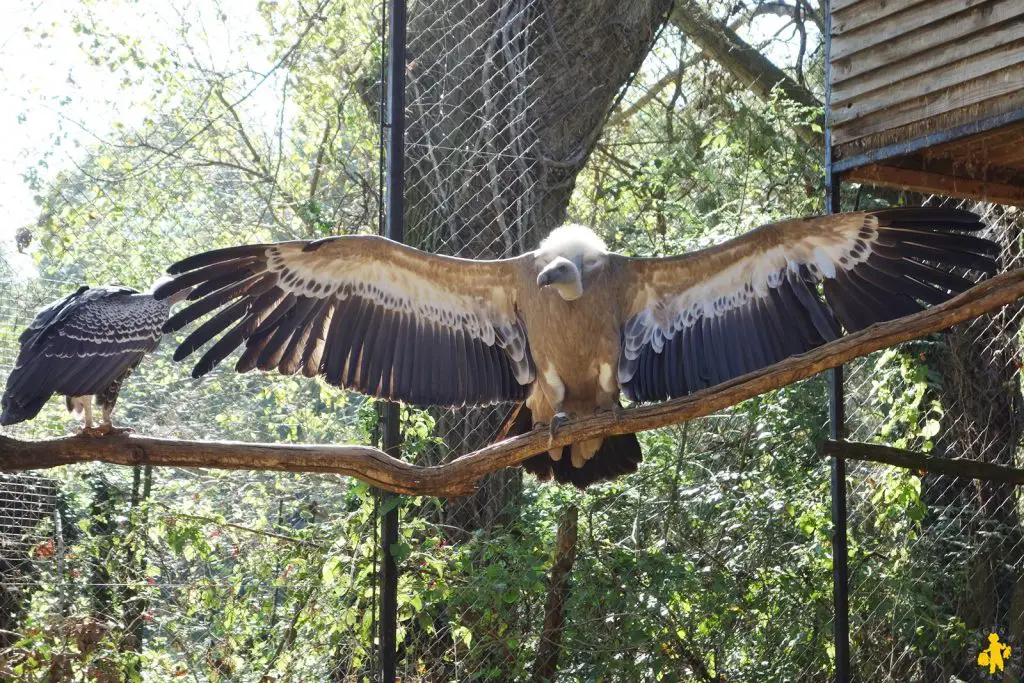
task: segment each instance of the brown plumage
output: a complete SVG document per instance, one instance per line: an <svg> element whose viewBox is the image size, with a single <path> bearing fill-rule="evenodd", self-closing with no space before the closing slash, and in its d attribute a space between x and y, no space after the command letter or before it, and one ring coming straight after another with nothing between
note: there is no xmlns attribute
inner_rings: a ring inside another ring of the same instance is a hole
<svg viewBox="0 0 1024 683"><path fill-rule="evenodd" d="M324 377L328 382L379 397L426 405L481 405L509 401L525 401L515 432L544 422L556 431L569 414L618 409L620 392L636 402L677 397L760 368L876 322L903 316L962 292L974 283L967 273L994 273L997 245L962 233L983 227L973 212L915 207L785 221L765 226L718 246L676 257L640 259L610 253L592 231L579 225L558 228L534 251L513 259L477 261L433 255L377 237L350 236L223 249L190 257L169 268L176 278L155 292L161 298L193 285L192 305L171 318L165 329L171 332L213 312L176 350L178 360L218 337L195 367L193 376L202 376L234 350L245 346L235 368L242 372L256 368ZM641 455L634 435L583 442L537 455L523 465L537 476L582 486L635 470Z"/></svg>

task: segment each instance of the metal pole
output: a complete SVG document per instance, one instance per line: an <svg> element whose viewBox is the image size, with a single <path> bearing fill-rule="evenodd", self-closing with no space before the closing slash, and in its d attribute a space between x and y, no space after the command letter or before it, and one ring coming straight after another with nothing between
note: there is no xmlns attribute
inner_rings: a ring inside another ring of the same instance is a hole
<svg viewBox="0 0 1024 683"><path fill-rule="evenodd" d="M851 669L849 623L849 585L848 562L846 469L845 460L839 457L833 457L831 463L831 500L835 661L836 667L836 683L849 683L851 679ZM831 51L831 2L825 1L825 8L825 153L826 209L828 214L840 213L841 179L833 168L831 129L830 121L831 79L830 69ZM845 434L844 377L843 366L828 371L830 437L836 441L844 440Z"/></svg>
<svg viewBox="0 0 1024 683"><path fill-rule="evenodd" d="M404 182L406 22L406 0L390 0L387 88L387 148L385 226L385 236L396 241L404 241ZM385 511L381 519L380 536L381 563L380 567L379 642L381 682L391 683L397 679L397 600L398 570L392 551L393 546L398 542L399 513L394 494L381 492L381 509ZM394 457L400 457L401 443L399 405L389 402L381 408L383 450Z"/></svg>

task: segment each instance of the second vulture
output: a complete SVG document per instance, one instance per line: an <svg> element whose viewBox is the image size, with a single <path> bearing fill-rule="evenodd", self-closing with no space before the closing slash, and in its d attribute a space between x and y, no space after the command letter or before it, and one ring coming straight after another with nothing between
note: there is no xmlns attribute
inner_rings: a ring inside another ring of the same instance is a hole
<svg viewBox="0 0 1024 683"><path fill-rule="evenodd" d="M220 335L194 368L193 376L200 377L243 344L236 371L257 369L324 377L329 383L374 396L422 405L462 406L512 401L526 402L517 419L522 430L544 422L555 432L570 414L619 409L620 393L635 401L656 401L688 394L799 354L839 336L943 302L996 270L997 244L969 234L984 226L972 212L940 208L903 208L791 220L766 225L714 247L674 257L632 258L611 252L589 228L572 225L557 228L533 251L515 258L481 261L434 255L375 236L348 236L224 248L186 258L168 269L176 278L155 291L157 299L190 288L191 305L169 319L164 330L173 332L213 312L178 348L174 358L182 359ZM583 441L532 456L523 466L540 478L583 486L636 470L642 455L635 434Z"/></svg>

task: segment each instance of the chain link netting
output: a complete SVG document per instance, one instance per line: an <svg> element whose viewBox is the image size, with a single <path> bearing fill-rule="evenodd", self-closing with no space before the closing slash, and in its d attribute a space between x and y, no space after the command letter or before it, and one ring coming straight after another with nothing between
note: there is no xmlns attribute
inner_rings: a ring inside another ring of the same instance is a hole
<svg viewBox="0 0 1024 683"><path fill-rule="evenodd" d="M0 679L9 680L265 680L360 680L372 675L377 604L375 495L366 485L330 475L80 465L53 470L51 478L13 476L0 479ZM273 35L295 43L276 62L249 64L247 53L223 53L223 45L245 41L252 24L236 27L211 5L163 15L156 8L120 9L132 30L142 32L155 20L161 41L181 23L183 40L206 47L177 64L163 112L122 135L123 128L89 138L89 152L73 168L38 186L39 220L19 230L16 247L0 252L0 375L5 381L18 355L18 337L40 307L84 285L124 284L145 292L172 261L215 246L321 236L330 229L376 231L378 143L374 104L362 101L354 86L311 104L287 73L304 41L324 41L330 32L321 3L291 18ZM198 381L170 357L185 335L167 337L122 386L113 422L151 437L281 443L369 443L375 420L371 402L318 382L233 371L230 362ZM379 3L351 21L364 30L333 53L343 69L365 61L367 74L380 68ZM80 425L66 412L63 397L54 397L35 420L3 429L5 436L46 439L73 433ZM304 145L305 126L314 127L320 146L298 160L307 169L326 157L344 162L318 169L300 201L288 186L291 150ZM255 133L264 120L282 122L304 105L305 120ZM110 120L133 113L140 105L122 102L109 111ZM134 34L125 43L141 63L149 56ZM90 8L82 5L83 16L60 17L87 23ZM336 132L351 118L344 141Z"/></svg>
<svg viewBox="0 0 1024 683"><path fill-rule="evenodd" d="M1014 648L1024 635L1024 595L1020 581L1022 557L1018 492L1013 485L850 462L850 556L852 655L857 673L867 681L981 680L989 671L978 665L978 655L988 650L992 632ZM941 458L959 458L1019 467L1020 438L1020 351L1021 307L1016 304L939 334L870 356L851 366L846 380L850 439L893 445ZM1002 245L1001 269L1021 267L1021 227L1019 211L998 206L931 197L929 204L967 208L982 214L987 224L985 235ZM1019 659L1008 658L1006 671L1012 676L1020 676Z"/></svg>
<svg viewBox="0 0 1024 683"><path fill-rule="evenodd" d="M646 460L636 474L582 491L537 482L514 468L487 476L474 496L459 499L401 498L398 661L402 681L541 680L555 651L559 680L828 680L834 675L828 469L816 446L827 433L826 384L820 376L700 420L641 435ZM604 23L536 1L420 0L410 3L407 78L406 242L433 252L482 259L521 254L566 218L595 226L613 249L649 256L698 248L775 218L775 203L799 209L817 202L794 179L764 181L773 166L788 168L802 152L780 144L756 148L756 130L786 122L775 108L722 103L683 79L703 58L671 25L655 36L667 5L600 2ZM152 680L362 680L374 678L378 559L374 494L363 484L330 476L79 465L41 477L18 475L0 481L0 677L38 659L54 681L75 675L113 681L127 665ZM37 267L30 274L0 256L0 377L7 377L17 355L17 338L39 307L84 283L147 286L170 261L213 246L377 230L381 6L347 18L348 44L329 40L343 11L326 1L273 27L297 41L271 70L184 69L203 116L148 122L143 136L96 149L87 164L45 188L42 216L25 234ZM851 613L855 667L863 681L970 680L989 631L1024 644L1024 594L1018 578L1021 550L1016 490L1006 487L850 462ZM849 437L948 456L1015 464L1019 445L1019 306L871 357L850 366L847 378ZM300 378L234 373L229 362L197 382L170 356L180 338L166 341L125 385L114 418L144 434L174 438L317 443L370 442L376 427L371 401ZM513 406L456 410L403 408L404 458L425 465L446 462L495 440ZM303 41L322 41L341 68L316 73L336 88L321 102L275 69L304 65ZM75 424L55 398L40 417L3 433L33 439L69 433ZM1004 269L1020 264L1017 214L983 206L991 235L1004 244ZM266 117L282 123L297 107L305 118L253 135L250 127ZM139 180L159 165L168 170L155 189ZM673 152L688 139L701 155L683 159ZM743 197L732 205L715 204L722 195ZM725 140L745 140L738 157ZM768 186L764 198L746 188Z"/></svg>

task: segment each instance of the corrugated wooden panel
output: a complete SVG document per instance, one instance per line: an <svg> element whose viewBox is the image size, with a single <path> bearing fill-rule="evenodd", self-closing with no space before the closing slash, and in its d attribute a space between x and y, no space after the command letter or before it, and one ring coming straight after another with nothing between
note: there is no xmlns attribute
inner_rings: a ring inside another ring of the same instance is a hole
<svg viewBox="0 0 1024 683"><path fill-rule="evenodd" d="M832 8L831 32L833 36L845 33L910 7L930 0L861 0L843 9Z"/></svg>
<svg viewBox="0 0 1024 683"><path fill-rule="evenodd" d="M839 145L857 138L922 120L1017 91L1024 91L1024 70L1019 65L1008 68L908 101L874 112L839 125L831 122L833 144ZM979 118L989 115L980 112Z"/></svg>
<svg viewBox="0 0 1024 683"><path fill-rule="evenodd" d="M881 20L843 34L832 36L830 43L831 57L833 61L867 50L908 33L916 31L929 24L965 11L970 7L968 0L931 0L930 2L914 5L902 11L888 16ZM979 6L986 3L975 3ZM921 45L922 49L929 46Z"/></svg>
<svg viewBox="0 0 1024 683"><path fill-rule="evenodd" d="M843 89L837 96L836 89L832 91L831 123L836 126L901 103L949 88L986 75L1024 62L1024 41L1018 41L903 80L898 80L902 74L897 70L892 70L891 75L895 81L884 88L855 97Z"/></svg>
<svg viewBox="0 0 1024 683"><path fill-rule="evenodd" d="M896 187L922 192L937 193L949 196L990 201L1003 204L1024 205L1024 187L955 176L939 173L878 165L870 165L851 170L843 175L844 180L859 181Z"/></svg>
<svg viewBox="0 0 1024 683"><path fill-rule="evenodd" d="M966 12L960 13L876 45L869 51L838 59L833 50L830 68L830 79L833 86L881 68L894 68L927 70L916 65L931 61L925 68L931 68L965 57L969 52L972 39L979 41L977 51L982 51L1002 42L1006 42L1005 33L1015 29L1003 23L1024 18L1024 0L997 0L970 7ZM962 44L955 56L943 57L943 48Z"/></svg>
<svg viewBox="0 0 1024 683"><path fill-rule="evenodd" d="M831 0L829 4L831 11L834 13L860 3L868 0Z"/></svg>
<svg viewBox="0 0 1024 683"><path fill-rule="evenodd" d="M837 160L846 159L891 145L914 140L926 135L955 128L959 126L985 119L989 117L999 116L1024 109L1024 90L1018 90L983 102L960 108L955 108L926 119L886 129L879 132L849 140L843 143L835 143L833 147L833 158Z"/></svg>

